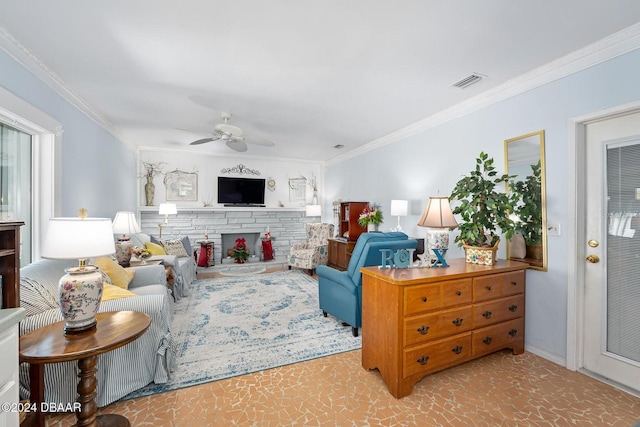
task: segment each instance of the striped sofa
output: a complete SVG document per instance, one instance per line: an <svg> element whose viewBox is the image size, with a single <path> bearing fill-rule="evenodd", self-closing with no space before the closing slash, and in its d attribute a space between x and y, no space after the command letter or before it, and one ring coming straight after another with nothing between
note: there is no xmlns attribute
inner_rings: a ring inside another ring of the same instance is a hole
<svg viewBox="0 0 640 427"><path fill-rule="evenodd" d="M99 312L131 310L142 312L151 316L151 326L140 338L122 347L98 356L96 402L98 406L105 406L152 382L165 383L174 367L176 351L170 328L174 307L174 300L167 288L164 268L161 264L136 267L136 273L128 288L138 296L104 301L100 305ZM26 311L26 318L20 322L20 335L63 319L57 301L57 284L65 269L77 265L77 261L46 259L31 264L20 269L20 295L21 305ZM45 365L45 401L66 404L76 401L78 377L77 362L67 362ZM20 366L20 399L29 399L29 365L23 362Z"/></svg>

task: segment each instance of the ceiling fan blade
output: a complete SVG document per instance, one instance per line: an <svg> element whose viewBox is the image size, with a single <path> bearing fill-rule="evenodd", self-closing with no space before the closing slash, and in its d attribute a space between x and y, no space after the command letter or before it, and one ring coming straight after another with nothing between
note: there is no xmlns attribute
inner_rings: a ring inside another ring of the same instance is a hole
<svg viewBox="0 0 640 427"><path fill-rule="evenodd" d="M233 150L239 152L246 152L247 150L247 145L241 140L238 139L234 140L228 140L226 141L226 145Z"/></svg>
<svg viewBox="0 0 640 427"><path fill-rule="evenodd" d="M213 141L220 138L214 138L208 137L210 138L205 138L194 141L189 144L190 145L197 145Z"/></svg>
<svg viewBox="0 0 640 427"><path fill-rule="evenodd" d="M268 147L274 147L275 143L265 138L261 137L251 136L252 137L247 137L245 138L245 142L250 144Z"/></svg>

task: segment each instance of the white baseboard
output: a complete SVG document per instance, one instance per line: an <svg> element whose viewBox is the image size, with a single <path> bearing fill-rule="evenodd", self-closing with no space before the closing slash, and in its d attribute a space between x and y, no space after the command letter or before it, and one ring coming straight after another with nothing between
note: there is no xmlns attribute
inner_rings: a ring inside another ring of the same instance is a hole
<svg viewBox="0 0 640 427"><path fill-rule="evenodd" d="M566 359L559 356L538 348L534 346L525 345L525 351L527 351L543 358L559 365L566 367Z"/></svg>

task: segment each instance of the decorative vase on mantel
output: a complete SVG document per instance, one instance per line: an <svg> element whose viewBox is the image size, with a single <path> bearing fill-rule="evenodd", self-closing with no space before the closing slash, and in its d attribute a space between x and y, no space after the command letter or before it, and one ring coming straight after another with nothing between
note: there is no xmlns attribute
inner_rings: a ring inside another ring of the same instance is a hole
<svg viewBox="0 0 640 427"><path fill-rule="evenodd" d="M153 177L149 176L146 177L147 181L147 182L144 187L145 191L146 202L146 206L153 206L154 196L155 190L155 186L153 182Z"/></svg>

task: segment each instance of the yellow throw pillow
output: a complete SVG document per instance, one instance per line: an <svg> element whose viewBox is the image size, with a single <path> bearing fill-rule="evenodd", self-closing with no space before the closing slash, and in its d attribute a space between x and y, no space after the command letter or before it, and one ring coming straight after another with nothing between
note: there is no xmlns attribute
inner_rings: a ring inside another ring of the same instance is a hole
<svg viewBox="0 0 640 427"><path fill-rule="evenodd" d="M98 257L95 261L95 265L105 272L111 280L112 284L123 289L128 289L129 283L132 281L136 271L132 269L125 269L109 257Z"/></svg>
<svg viewBox="0 0 640 427"><path fill-rule="evenodd" d="M114 285L110 285L104 282L103 287L103 292L101 301L106 301L116 299L136 296L136 294L132 292Z"/></svg>
<svg viewBox="0 0 640 427"><path fill-rule="evenodd" d="M145 242L145 247L151 254L152 255L167 255L167 253L163 247L161 245L150 242Z"/></svg>

